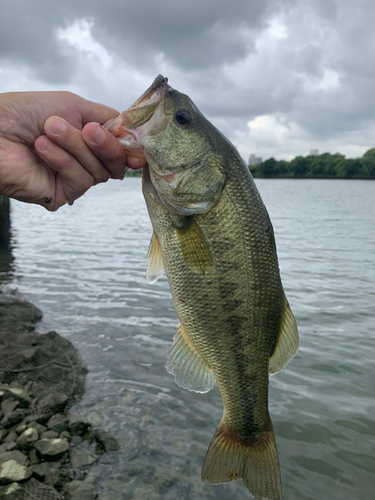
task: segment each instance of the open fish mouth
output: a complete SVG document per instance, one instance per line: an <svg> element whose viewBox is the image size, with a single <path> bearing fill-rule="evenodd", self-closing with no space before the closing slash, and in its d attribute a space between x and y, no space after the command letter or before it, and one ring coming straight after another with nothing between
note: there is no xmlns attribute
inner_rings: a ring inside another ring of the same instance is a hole
<svg viewBox="0 0 375 500"><path fill-rule="evenodd" d="M139 156L144 157L144 149L139 140L146 135L155 135L166 128L168 122L164 109L164 98L167 90L171 88L168 84L168 79L159 74L152 84L129 108L124 111L112 122L106 127L119 141L124 147L127 152L133 156Z"/></svg>

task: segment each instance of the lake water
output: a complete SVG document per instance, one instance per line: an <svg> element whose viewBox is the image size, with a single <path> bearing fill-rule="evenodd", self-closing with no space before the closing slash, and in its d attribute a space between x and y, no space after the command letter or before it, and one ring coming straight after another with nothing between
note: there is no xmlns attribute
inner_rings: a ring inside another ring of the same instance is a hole
<svg viewBox="0 0 375 500"><path fill-rule="evenodd" d="M91 467L88 479L94 480L101 500L176 500L236 500L250 498L242 482L214 486L201 483L200 472L206 450L223 412L218 388L205 395L196 394L179 388L164 367L177 320L165 277L150 287L145 280L146 257L151 229L138 178L126 178L122 183L114 181L96 187L70 207L51 214L40 207L14 202L12 208L14 270L3 277L6 289L17 289L20 295L38 306L45 316L37 331L55 330L74 343L89 366L85 397L75 410L110 432L119 440L121 451L106 453ZM280 455L284 500L373 500L375 492L375 181L290 180L256 180L273 222L284 288L299 326L301 345L299 352L284 371L270 379L270 408Z"/></svg>

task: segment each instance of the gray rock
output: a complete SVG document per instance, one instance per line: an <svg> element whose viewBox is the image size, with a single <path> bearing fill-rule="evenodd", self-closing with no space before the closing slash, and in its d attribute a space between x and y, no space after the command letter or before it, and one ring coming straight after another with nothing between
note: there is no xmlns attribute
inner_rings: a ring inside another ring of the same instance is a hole
<svg viewBox="0 0 375 500"><path fill-rule="evenodd" d="M15 441L16 441L17 437L18 437L17 434L14 430L10 430L7 436L5 437L4 442L5 443L9 443Z"/></svg>
<svg viewBox="0 0 375 500"><path fill-rule="evenodd" d="M37 404L38 410L44 414L49 416L46 421L55 413L56 409L59 411L63 411L66 406L69 399L67 395L63 393L57 394L48 394L42 398L38 400ZM40 422L40 418L37 419L37 421Z"/></svg>
<svg viewBox="0 0 375 500"><path fill-rule="evenodd" d="M49 431L50 430L59 433L69 430L68 429L69 420L67 415L59 414L60 413L53 415L46 424Z"/></svg>
<svg viewBox="0 0 375 500"><path fill-rule="evenodd" d="M84 451L73 448L71 448L70 451L70 460L73 467L77 468L85 466L90 465L98 460L98 455L94 453L87 453Z"/></svg>
<svg viewBox="0 0 375 500"><path fill-rule="evenodd" d="M82 437L77 435L73 435L71 438L71 444L76 445L76 444L80 444L83 440L83 438Z"/></svg>
<svg viewBox="0 0 375 500"><path fill-rule="evenodd" d="M0 300L0 316L2 320L0 324L0 331L7 333L8 332L27 332L31 332L35 328L34 324L42 318L42 312L30 303L13 297L3 296Z"/></svg>
<svg viewBox="0 0 375 500"><path fill-rule="evenodd" d="M31 449L29 453L29 461L30 465L36 464L40 462L39 458L35 449Z"/></svg>
<svg viewBox="0 0 375 500"><path fill-rule="evenodd" d="M31 449L36 441L39 439L38 431L34 428L30 428L26 429L16 440L17 445L22 449Z"/></svg>
<svg viewBox="0 0 375 500"><path fill-rule="evenodd" d="M4 416L1 421L1 425L6 428L8 428L16 425L23 420L23 419L25 415L25 411L21 409L17 409L7 415L4 415Z"/></svg>
<svg viewBox="0 0 375 500"><path fill-rule="evenodd" d="M47 460L57 460L63 456L65 452L69 451L69 444L67 440L58 438L54 439L49 439L43 438L35 443L35 448L41 457Z"/></svg>
<svg viewBox="0 0 375 500"><path fill-rule="evenodd" d="M15 460L18 464L23 465L27 465L28 460L26 456L24 454L17 450L12 450L14 451L8 451L0 454L0 464L10 460Z"/></svg>
<svg viewBox="0 0 375 500"><path fill-rule="evenodd" d="M8 399L6 399L1 402L1 409L4 417L10 414L19 406L19 402L12 398Z"/></svg>
<svg viewBox="0 0 375 500"><path fill-rule="evenodd" d="M51 463L49 462L42 462L44 463L35 464L30 466L29 469L31 470L33 477L34 477L39 480L44 480L51 470Z"/></svg>
<svg viewBox="0 0 375 500"><path fill-rule="evenodd" d="M4 440L6 437L8 433L9 432L5 429L0 428L0 442Z"/></svg>
<svg viewBox="0 0 375 500"><path fill-rule="evenodd" d="M46 433L47 429L44 425L42 425L35 420L31 422L28 425L29 429L31 426L32 428L36 429L40 437L45 431Z"/></svg>
<svg viewBox="0 0 375 500"><path fill-rule="evenodd" d="M23 496L24 489L16 482L12 482L12 483L5 487L3 491L1 492L0 496L0 500L19 500L24 497Z"/></svg>
<svg viewBox="0 0 375 500"><path fill-rule="evenodd" d="M23 422L21 422L15 430L17 434L21 434L23 432L28 428L28 426L25 422L24 420Z"/></svg>
<svg viewBox="0 0 375 500"><path fill-rule="evenodd" d="M32 477L31 479L22 485L25 491L25 495L21 500L31 500L29 499L38 500L46 499L51 500L61 500L60 494L52 487L41 483ZM19 500L19 498L16 499Z"/></svg>
<svg viewBox="0 0 375 500"><path fill-rule="evenodd" d="M51 469L47 475L45 477L45 483L49 485L53 486L57 488L61 488L67 481L70 481L74 479L74 472L70 470Z"/></svg>
<svg viewBox="0 0 375 500"><path fill-rule="evenodd" d="M71 439L71 435L68 431L64 431L59 434L60 439L61 438L64 438L68 440L70 443Z"/></svg>
<svg viewBox="0 0 375 500"><path fill-rule="evenodd" d="M117 441L112 435L105 431L101 429L94 429L90 434L90 439L94 438L96 442L106 451L115 451L119 450L120 447Z"/></svg>
<svg viewBox="0 0 375 500"><path fill-rule="evenodd" d="M90 424L86 421L79 415L75 414L69 414L68 419L69 417L69 430L72 434L81 435L85 434L89 428Z"/></svg>
<svg viewBox="0 0 375 500"><path fill-rule="evenodd" d="M17 446L16 442L8 442L10 443L5 443L6 445L6 449L3 451L11 451L17 448Z"/></svg>
<svg viewBox="0 0 375 500"><path fill-rule="evenodd" d="M29 394L23 389L14 387L10 387L6 389L3 397L3 401L7 399L13 399L19 402L20 407L24 408L28 407L31 401Z"/></svg>
<svg viewBox="0 0 375 500"><path fill-rule="evenodd" d="M22 481L26 479L31 476L31 471L25 466L21 465L14 460L10 460L0 465L0 484L8 484L14 482Z"/></svg>
<svg viewBox="0 0 375 500"><path fill-rule="evenodd" d="M72 481L72 482L65 484L63 490L64 495L67 500L94 500L98 494L95 486L90 483L82 481Z"/></svg>
<svg viewBox="0 0 375 500"><path fill-rule="evenodd" d="M41 439L45 438L50 439L58 438L59 436L60 435L56 432L52 431L47 431L43 433L42 432L41 437L40 435Z"/></svg>

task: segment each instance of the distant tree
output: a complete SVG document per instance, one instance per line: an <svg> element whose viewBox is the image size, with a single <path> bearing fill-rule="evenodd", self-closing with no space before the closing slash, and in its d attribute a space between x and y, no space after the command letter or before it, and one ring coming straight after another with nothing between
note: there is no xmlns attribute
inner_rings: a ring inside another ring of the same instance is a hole
<svg viewBox="0 0 375 500"><path fill-rule="evenodd" d="M259 165L259 175L262 177L272 177L276 175L277 173L276 167L277 163L275 159L274 158L270 158Z"/></svg>
<svg viewBox="0 0 375 500"><path fill-rule="evenodd" d="M287 167L287 171L293 176L291 177L304 177L309 170L309 162L306 157L298 156L291 161Z"/></svg>
<svg viewBox="0 0 375 500"><path fill-rule="evenodd" d="M375 176L375 148L372 148L367 151L363 156L362 161L362 170L364 175L369 176Z"/></svg>
<svg viewBox="0 0 375 500"><path fill-rule="evenodd" d="M278 160L276 167L277 175L281 176L285 176L287 173L287 164L289 163L284 160L280 160L279 162Z"/></svg>
<svg viewBox="0 0 375 500"><path fill-rule="evenodd" d="M283 160L277 161L273 158L266 160L261 164L249 167L254 177L265 177L326 178L375 178L375 147L366 152L362 158L352 159L346 159L345 156L339 153L332 154L328 153L324 153L320 155L310 155L306 157L298 156L289 162Z"/></svg>
<svg viewBox="0 0 375 500"><path fill-rule="evenodd" d="M336 172L338 178L359 178L364 176L361 174L362 168L362 164L361 159L344 159L336 164L335 168Z"/></svg>

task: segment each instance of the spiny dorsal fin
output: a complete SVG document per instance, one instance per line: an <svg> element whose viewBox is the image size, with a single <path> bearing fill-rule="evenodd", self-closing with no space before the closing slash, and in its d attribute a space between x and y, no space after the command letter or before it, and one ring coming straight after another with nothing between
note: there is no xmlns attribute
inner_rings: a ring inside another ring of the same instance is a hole
<svg viewBox="0 0 375 500"><path fill-rule="evenodd" d="M214 385L214 375L211 369L200 356L193 344L190 338L183 328L180 322L177 331L174 337L169 353L166 366L167 371L174 375L176 383L181 387L199 393L205 393L212 389Z"/></svg>
<svg viewBox="0 0 375 500"><path fill-rule="evenodd" d="M153 233L150 243L147 256L147 266L146 277L149 284L155 283L164 273L164 267L161 250L160 244L157 237L155 233Z"/></svg>
<svg viewBox="0 0 375 500"><path fill-rule="evenodd" d="M181 217L175 224L178 239L182 255L185 262L189 267L201 272L210 267L212 264L211 254L204 236L196 221L191 217Z"/></svg>
<svg viewBox="0 0 375 500"><path fill-rule="evenodd" d="M285 295L284 296L284 306L278 340L275 350L270 358L269 365L269 371L272 375L277 373L282 370L297 353L299 345L299 339L297 326L296 322Z"/></svg>

